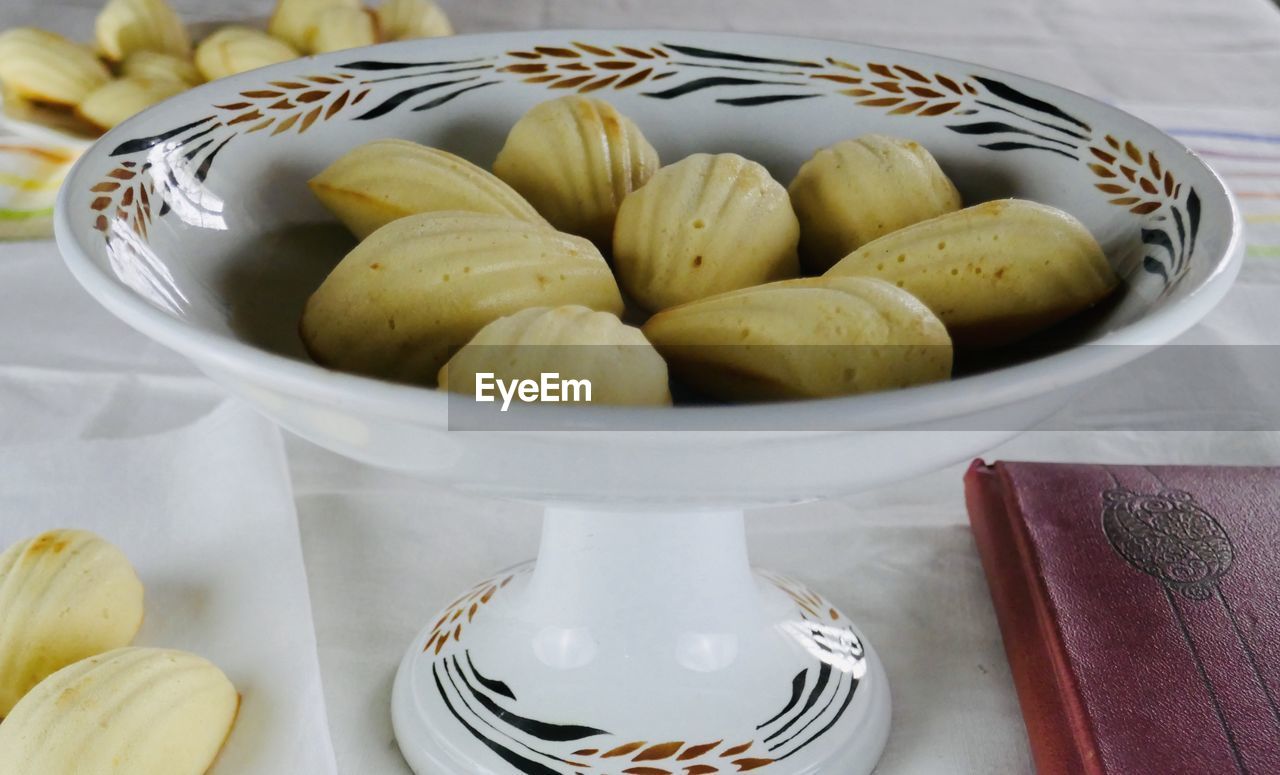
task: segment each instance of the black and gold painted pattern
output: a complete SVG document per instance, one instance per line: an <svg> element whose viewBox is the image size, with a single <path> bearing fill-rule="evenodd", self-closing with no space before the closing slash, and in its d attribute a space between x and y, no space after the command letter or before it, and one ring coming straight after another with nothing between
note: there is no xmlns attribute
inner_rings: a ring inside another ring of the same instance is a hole
<svg viewBox="0 0 1280 775"><path fill-rule="evenodd" d="M178 207L198 214L204 205L201 190L217 159L234 140L257 133L285 139L332 120L373 121L398 111L428 112L483 89L510 82L554 91L598 94L630 90L655 100L701 100L746 109L813 99L841 99L860 109L941 121L949 131L974 139L975 148L990 152L1030 152L1048 154L1088 167L1107 202L1142 217L1143 268L1169 286L1188 270L1200 225L1200 197L1154 154L1082 120L1052 102L982 74L930 72L887 61L852 62L836 58L787 59L659 41L645 47L569 41L509 51L486 57L416 61L355 60L338 65L332 72L277 79L240 91L235 99L210 106L208 114L161 133L120 142L109 155L119 163L92 187L90 217L109 242L147 242L151 222Z"/></svg>

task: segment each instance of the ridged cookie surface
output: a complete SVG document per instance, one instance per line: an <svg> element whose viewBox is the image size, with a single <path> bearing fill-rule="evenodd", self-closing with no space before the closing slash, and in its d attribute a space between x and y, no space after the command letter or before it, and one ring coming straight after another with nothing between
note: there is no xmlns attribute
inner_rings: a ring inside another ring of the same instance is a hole
<svg viewBox="0 0 1280 775"><path fill-rule="evenodd" d="M822 273L854 249L877 238L917 222L960 209L961 199L955 187L926 148L911 140L874 134L841 142L819 151L799 169L788 190L801 226L800 254L807 271Z"/></svg>
<svg viewBox="0 0 1280 775"><path fill-rule="evenodd" d="M23 699L0 726L0 772L36 775L202 775L209 769L228 736L237 715L239 700L236 690L221 671L205 659L184 652L147 648L123 648L79 661L50 676Z"/></svg>
<svg viewBox="0 0 1280 775"><path fill-rule="evenodd" d="M302 336L313 358L325 366L383 378L433 386L439 369L455 349L462 346L489 322L529 307L575 304L620 315L622 308L621 294L605 260L590 241L514 218L475 213L433 212L401 218L375 231L342 260L308 301L301 323Z"/></svg>
<svg viewBox="0 0 1280 775"><path fill-rule="evenodd" d="M0 718L5 717L13 706L46 676L78 660L129 644L142 624L144 589L129 561L118 549L90 532L77 530L53 530L14 545L0 555Z"/></svg>
<svg viewBox="0 0 1280 775"><path fill-rule="evenodd" d="M592 310L578 304L551 308L542 307L526 309L488 324L444 366L440 372L439 384L455 392L474 396L477 373L488 373L504 381L538 379L544 374L558 374L561 378L591 381L591 403L618 405L665 405L671 403L666 364L639 329L626 325L614 314Z"/></svg>
<svg viewBox="0 0 1280 775"><path fill-rule="evenodd" d="M948 379L952 363L952 349L945 327L920 301L893 285L869 278L808 278L778 282L722 294L666 310L652 317L642 329L680 379L713 397L732 402L823 397L890 389Z"/></svg>
<svg viewBox="0 0 1280 775"><path fill-rule="evenodd" d="M474 212L505 216L545 226L546 222L524 198L499 178L464 159L448 152L403 140L387 139L367 143L350 150L309 182L312 191L356 236L363 239L378 228L398 218L418 213L449 210Z"/></svg>
<svg viewBox="0 0 1280 775"><path fill-rule="evenodd" d="M513 126L494 164L494 172L521 194L557 229L583 236L608 249L618 209L627 194L645 184L659 167L658 155L633 122L605 101L579 96L569 96L536 105Z"/></svg>
<svg viewBox="0 0 1280 775"><path fill-rule="evenodd" d="M696 154L659 170L648 182L625 199L618 213L613 242L613 262L622 286L642 307L654 311L731 290L796 276L799 270L796 249L800 229L785 189L772 178L764 167L735 154Z"/></svg>
<svg viewBox="0 0 1280 775"><path fill-rule="evenodd" d="M875 240L844 258L828 272L828 276L866 276L888 280L918 297L943 320L957 344L994 345L1019 340L1094 304L1110 294L1120 281L1096 240L1078 220L1059 209L1026 200L1008 199L988 202L913 225Z"/></svg>

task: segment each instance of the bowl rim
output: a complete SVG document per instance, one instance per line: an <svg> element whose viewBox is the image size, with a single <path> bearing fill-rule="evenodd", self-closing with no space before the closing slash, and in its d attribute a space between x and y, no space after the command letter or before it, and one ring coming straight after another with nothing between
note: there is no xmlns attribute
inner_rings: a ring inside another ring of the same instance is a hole
<svg viewBox="0 0 1280 775"><path fill-rule="evenodd" d="M1201 320L1225 295L1238 275L1244 256L1243 222L1238 203L1221 176L1199 154L1148 122L1110 104L1068 88L982 64L901 48L811 36L708 30L565 28L471 34L454 38L525 42L539 36L682 34L737 39L749 38L791 43L798 41L857 47L871 51L904 53L1014 78L1074 96L1114 112L1181 147L1207 174L1214 186L1209 194L1225 201L1231 220L1229 241L1210 272L1186 295L1090 342L1029 361L940 382L866 394L750 404L651 407L583 406L537 406L536 411L563 430L615 430L677 427L684 431L795 427L830 432L913 427L990 410L1091 379L1131 361L1176 338ZM442 428L447 425L448 394L440 390L341 372L281 354L203 328L159 309L97 265L76 233L69 214L69 196L95 154L131 127L141 124L156 108L205 89L232 86L297 66L295 59L201 85L137 114L102 136L79 157L59 191L54 212L54 235L65 264L82 287L111 313L146 336L191 359L201 370L220 370L336 406ZM308 57L307 61L350 57L353 52L424 44L422 40L393 42Z"/></svg>

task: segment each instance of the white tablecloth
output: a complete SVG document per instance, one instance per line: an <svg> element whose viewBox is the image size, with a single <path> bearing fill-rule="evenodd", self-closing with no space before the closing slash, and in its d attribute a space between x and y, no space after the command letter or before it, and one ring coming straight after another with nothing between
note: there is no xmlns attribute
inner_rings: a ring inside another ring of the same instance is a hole
<svg viewBox="0 0 1280 775"><path fill-rule="evenodd" d="M723 28L839 37L918 49L1016 70L1117 103L1180 136L1218 166L1238 193L1250 223L1250 255L1237 288L1195 334L1201 341L1277 344L1280 326L1280 138L1280 15L1269 0L895 0L816 0L782 3L772 0L445 1L461 31L584 26ZM1026 739L981 569L966 526L959 467L844 500L759 512L749 519L756 562L796 573L825 592L859 622L885 658L896 698L893 737L879 771L885 774L1030 772ZM527 505L477 500L352 463L290 437L286 441L334 748L341 773L404 775L389 724L388 695L396 663L416 630L460 588L490 572L534 554L538 511ZM116 322L73 285L50 243L0 244L0 443L85 443L79 440L187 431L226 399L182 361ZM988 458L1280 464L1280 433L1041 432L1024 435ZM9 0L0 11L0 28L34 23L87 38L99 0ZM266 2L176 2L188 18L239 18L266 14ZM128 471L85 470L83 477L128 476Z"/></svg>

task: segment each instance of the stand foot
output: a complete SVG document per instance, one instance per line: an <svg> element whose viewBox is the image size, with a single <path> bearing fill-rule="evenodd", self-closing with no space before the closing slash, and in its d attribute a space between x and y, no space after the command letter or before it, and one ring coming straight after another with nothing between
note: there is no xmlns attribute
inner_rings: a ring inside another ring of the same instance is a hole
<svg viewBox="0 0 1280 775"><path fill-rule="evenodd" d="M776 775L871 773L890 731L890 696L883 666L855 626L822 597L785 576L749 570L741 513L626 515L558 511L549 513L538 563L516 567L478 584L453 602L413 643L400 668L393 693L393 722L402 753L418 775L625 773L629 775L702 775L754 771Z"/></svg>

